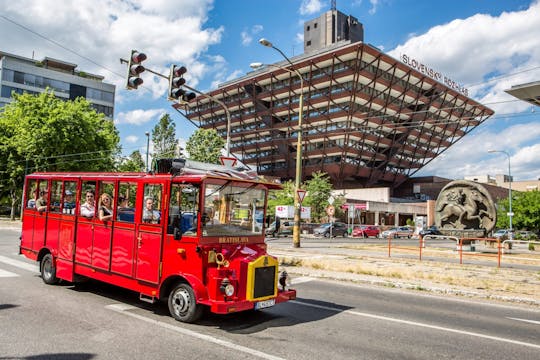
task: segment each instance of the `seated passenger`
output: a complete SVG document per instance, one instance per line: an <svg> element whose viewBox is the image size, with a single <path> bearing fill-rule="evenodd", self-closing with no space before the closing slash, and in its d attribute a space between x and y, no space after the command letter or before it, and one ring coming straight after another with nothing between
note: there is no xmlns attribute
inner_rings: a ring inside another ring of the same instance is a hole
<svg viewBox="0 0 540 360"><path fill-rule="evenodd" d="M41 190L39 194L39 198L36 200L35 201L35 208L39 211L41 212L47 210L47 202L45 198L47 194L47 190Z"/></svg>
<svg viewBox="0 0 540 360"><path fill-rule="evenodd" d="M65 191L64 203L63 207L66 211L66 213L74 214L73 213L75 212L71 211L75 208L75 202L73 198L73 194L72 191L68 190Z"/></svg>
<svg viewBox="0 0 540 360"><path fill-rule="evenodd" d="M100 198L99 203L100 204L99 209L98 216L101 221L105 221L112 220L113 214L112 203L112 199L110 195L106 193L103 193Z"/></svg>
<svg viewBox="0 0 540 360"><path fill-rule="evenodd" d="M119 196L118 200L117 219L121 221L132 222L134 222L134 209L129 207L128 199L122 196Z"/></svg>
<svg viewBox="0 0 540 360"><path fill-rule="evenodd" d="M93 190L88 190L86 191L85 200L86 198L85 203L82 204L80 208L80 215L86 217L90 217L88 218L94 217L95 213L95 203L94 198L95 198Z"/></svg>
<svg viewBox="0 0 540 360"><path fill-rule="evenodd" d="M160 212L156 210L153 209L153 204L154 202L152 197L146 197L145 200L145 207L143 211L143 215L142 220L144 223L159 224L160 222Z"/></svg>

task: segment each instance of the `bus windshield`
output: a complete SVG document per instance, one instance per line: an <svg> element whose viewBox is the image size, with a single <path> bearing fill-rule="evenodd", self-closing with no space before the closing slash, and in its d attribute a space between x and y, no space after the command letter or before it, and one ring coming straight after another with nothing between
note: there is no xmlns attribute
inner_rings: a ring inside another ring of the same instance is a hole
<svg viewBox="0 0 540 360"><path fill-rule="evenodd" d="M266 190L257 184L242 183L230 181L219 183L207 183L205 189L204 204L204 208L202 216L203 236L238 236L261 235L263 226L265 194Z"/></svg>

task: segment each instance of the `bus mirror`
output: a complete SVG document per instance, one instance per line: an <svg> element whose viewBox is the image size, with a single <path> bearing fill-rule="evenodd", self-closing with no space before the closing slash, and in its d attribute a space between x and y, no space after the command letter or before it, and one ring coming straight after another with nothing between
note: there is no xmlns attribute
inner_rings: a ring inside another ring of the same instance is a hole
<svg viewBox="0 0 540 360"><path fill-rule="evenodd" d="M175 227L173 231L174 240L180 240L181 238L181 232L179 228Z"/></svg>

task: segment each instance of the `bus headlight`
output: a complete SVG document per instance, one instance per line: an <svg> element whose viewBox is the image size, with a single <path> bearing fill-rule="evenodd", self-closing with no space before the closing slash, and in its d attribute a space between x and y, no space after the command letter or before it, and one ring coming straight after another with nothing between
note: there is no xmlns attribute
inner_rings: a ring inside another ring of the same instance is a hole
<svg viewBox="0 0 540 360"><path fill-rule="evenodd" d="M234 294L235 290L234 286L231 284L229 279L228 278L224 278L221 283L220 288L221 293L229 297L233 295Z"/></svg>
<svg viewBox="0 0 540 360"><path fill-rule="evenodd" d="M281 286L283 291L284 290L286 289L286 286L290 286L291 284L291 279L287 272L284 269L280 274L279 279L279 283Z"/></svg>

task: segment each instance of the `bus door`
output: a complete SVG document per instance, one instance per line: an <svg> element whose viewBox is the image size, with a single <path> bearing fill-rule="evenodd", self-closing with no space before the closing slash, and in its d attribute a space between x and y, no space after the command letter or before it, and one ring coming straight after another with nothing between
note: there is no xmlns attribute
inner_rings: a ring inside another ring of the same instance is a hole
<svg viewBox="0 0 540 360"><path fill-rule="evenodd" d="M111 259L111 243L113 231L114 217L114 211L117 201L115 198L115 183L112 181L99 181L98 186L99 196L96 196L96 204L93 234L92 259L92 266L96 268L109 271Z"/></svg>
<svg viewBox="0 0 540 360"><path fill-rule="evenodd" d="M69 281L73 281L73 264L75 241L75 234L76 204L75 199L78 198L76 181L65 181L63 185L63 196L60 202L61 206L62 218L60 224L58 240L57 276Z"/></svg>
<svg viewBox="0 0 540 360"><path fill-rule="evenodd" d="M47 220L48 207L49 203L48 185L47 181L41 181L39 184L39 188L38 197L36 200L36 208L34 222L34 227L32 243L32 248L34 251L38 251L45 245L45 241Z"/></svg>
<svg viewBox="0 0 540 360"><path fill-rule="evenodd" d="M46 230L46 237L45 244L52 252L56 257L59 247L59 233L62 218L61 208L62 190L63 182L59 180L52 180L49 192L49 199Z"/></svg>
<svg viewBox="0 0 540 360"><path fill-rule="evenodd" d="M83 181L80 193L80 200L79 207L76 211L78 217L77 226L77 234L75 256L75 261L80 264L91 265L92 263L93 236L94 220L96 213L95 209L96 203L95 195L96 191L96 181Z"/></svg>
<svg viewBox="0 0 540 360"><path fill-rule="evenodd" d="M113 230L111 254L111 271L125 276L134 277L135 251L135 211L137 188L137 183L130 183L121 181L118 186L118 190L116 212L116 218Z"/></svg>
<svg viewBox="0 0 540 360"><path fill-rule="evenodd" d="M35 204L38 197L39 192L38 181L34 179L29 179L26 185L25 193L24 220L22 223L21 249L33 249L33 245L34 227L35 217L37 216L36 212Z"/></svg>
<svg viewBox="0 0 540 360"><path fill-rule="evenodd" d="M136 240L137 251L136 260L136 278L139 280L154 283L158 283L160 272L161 246L163 234L163 223L166 223L166 219L162 219L163 212L166 201L163 197L163 184L148 183L144 185L142 196L138 198L141 207L138 216L140 216Z"/></svg>

